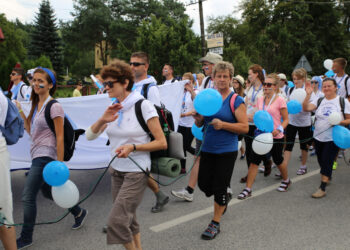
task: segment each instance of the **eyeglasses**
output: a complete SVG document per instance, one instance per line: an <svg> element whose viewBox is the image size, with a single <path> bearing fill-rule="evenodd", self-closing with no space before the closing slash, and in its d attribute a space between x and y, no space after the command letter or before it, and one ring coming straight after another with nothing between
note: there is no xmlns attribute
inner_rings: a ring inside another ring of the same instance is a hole
<svg viewBox="0 0 350 250"><path fill-rule="evenodd" d="M107 85L109 88L113 88L113 84L119 82L117 80L115 81L109 81L103 82L104 89Z"/></svg>
<svg viewBox="0 0 350 250"><path fill-rule="evenodd" d="M264 86L270 87L274 85L276 85L271 83L265 83L265 82L261 84Z"/></svg>
<svg viewBox="0 0 350 250"><path fill-rule="evenodd" d="M140 66L141 65L145 65L145 63L133 62L128 63L130 64L131 67L132 65L136 67Z"/></svg>
<svg viewBox="0 0 350 250"><path fill-rule="evenodd" d="M20 75L17 73L12 73L9 75L14 76Z"/></svg>
<svg viewBox="0 0 350 250"><path fill-rule="evenodd" d="M318 84L318 81L311 81L311 84Z"/></svg>

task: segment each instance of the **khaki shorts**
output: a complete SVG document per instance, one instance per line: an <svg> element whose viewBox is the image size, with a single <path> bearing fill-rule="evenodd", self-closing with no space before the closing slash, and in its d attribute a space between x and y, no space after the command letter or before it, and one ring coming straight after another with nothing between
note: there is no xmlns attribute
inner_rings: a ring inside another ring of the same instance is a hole
<svg viewBox="0 0 350 250"><path fill-rule="evenodd" d="M107 244L125 244L133 241L133 236L139 232L139 225L136 220L136 210L141 202L147 183L148 177L142 172L121 172L114 169L110 168L113 202L113 206L108 219L107 238Z"/></svg>

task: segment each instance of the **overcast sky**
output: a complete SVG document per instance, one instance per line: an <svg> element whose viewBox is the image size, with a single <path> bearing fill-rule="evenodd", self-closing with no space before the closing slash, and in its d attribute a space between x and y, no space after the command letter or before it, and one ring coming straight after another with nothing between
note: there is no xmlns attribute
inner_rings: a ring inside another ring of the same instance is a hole
<svg viewBox="0 0 350 250"><path fill-rule="evenodd" d="M0 0L0 13L5 13L6 17L10 20L15 20L17 17L20 21L28 23L33 22L35 14L38 12L38 8L41 0ZM236 17L239 17L239 13L237 11L237 7L240 1L241 0L207 0L203 2L204 21L206 26L209 15L210 16L233 15ZM49 0L55 12L57 18L63 20L69 20L73 18L70 13L73 9L73 0ZM187 6L187 10L186 13L194 20L193 29L198 35L200 32L199 17L199 13L198 4L194 4L196 5ZM190 0L179 0L186 4L190 3ZM194 0L191 2L198 1Z"/></svg>

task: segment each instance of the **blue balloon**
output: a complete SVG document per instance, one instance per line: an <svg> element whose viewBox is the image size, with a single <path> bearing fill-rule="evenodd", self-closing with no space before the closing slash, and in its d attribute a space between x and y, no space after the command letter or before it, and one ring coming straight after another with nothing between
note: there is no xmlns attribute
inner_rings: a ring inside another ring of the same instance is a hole
<svg viewBox="0 0 350 250"><path fill-rule="evenodd" d="M203 90L195 97L194 102L194 107L196 111L200 114L204 116L210 116L215 114L221 109L222 103L222 97L220 93L216 90L209 88L211 89L207 89Z"/></svg>
<svg viewBox="0 0 350 250"><path fill-rule="evenodd" d="M302 106L300 102L296 100L290 100L287 104L287 109L289 114L297 114L301 112L302 110Z"/></svg>
<svg viewBox="0 0 350 250"><path fill-rule="evenodd" d="M197 127L194 123L191 129L191 131L195 138L201 141L203 140L203 133L202 128L203 130L203 126L201 127Z"/></svg>
<svg viewBox="0 0 350 250"><path fill-rule="evenodd" d="M58 161L52 161L47 164L44 168L43 173L43 177L46 183L52 186L60 186L64 184L68 179L70 174L69 171L68 167L62 162Z"/></svg>
<svg viewBox="0 0 350 250"><path fill-rule="evenodd" d="M328 71L324 74L328 77L333 77L335 73L331 70Z"/></svg>
<svg viewBox="0 0 350 250"><path fill-rule="evenodd" d="M292 81L288 81L288 87L291 88L295 86L293 82Z"/></svg>
<svg viewBox="0 0 350 250"><path fill-rule="evenodd" d="M273 131L274 126L272 117L267 111L259 110L254 115L253 119L254 123L259 130L269 133Z"/></svg>
<svg viewBox="0 0 350 250"><path fill-rule="evenodd" d="M334 143L340 148L345 149L350 148L350 131L346 128L342 126L338 125L337 125L333 127L332 135Z"/></svg>

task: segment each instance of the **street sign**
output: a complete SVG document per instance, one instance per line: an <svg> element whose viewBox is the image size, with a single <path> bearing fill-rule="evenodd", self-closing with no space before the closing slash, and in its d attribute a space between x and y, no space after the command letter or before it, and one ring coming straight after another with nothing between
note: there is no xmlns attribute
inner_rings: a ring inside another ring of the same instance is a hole
<svg viewBox="0 0 350 250"><path fill-rule="evenodd" d="M216 47L214 48L209 48L209 52L210 52L222 55L223 53L223 47Z"/></svg>
<svg viewBox="0 0 350 250"><path fill-rule="evenodd" d="M299 60L297 64L294 69L300 68L304 68L307 72L311 72L312 70L312 68L310 64L305 55L302 55L302 56Z"/></svg>
<svg viewBox="0 0 350 250"><path fill-rule="evenodd" d="M223 33L217 33L215 34L208 34L206 38L207 42L207 48L223 47L224 45L223 37Z"/></svg>

